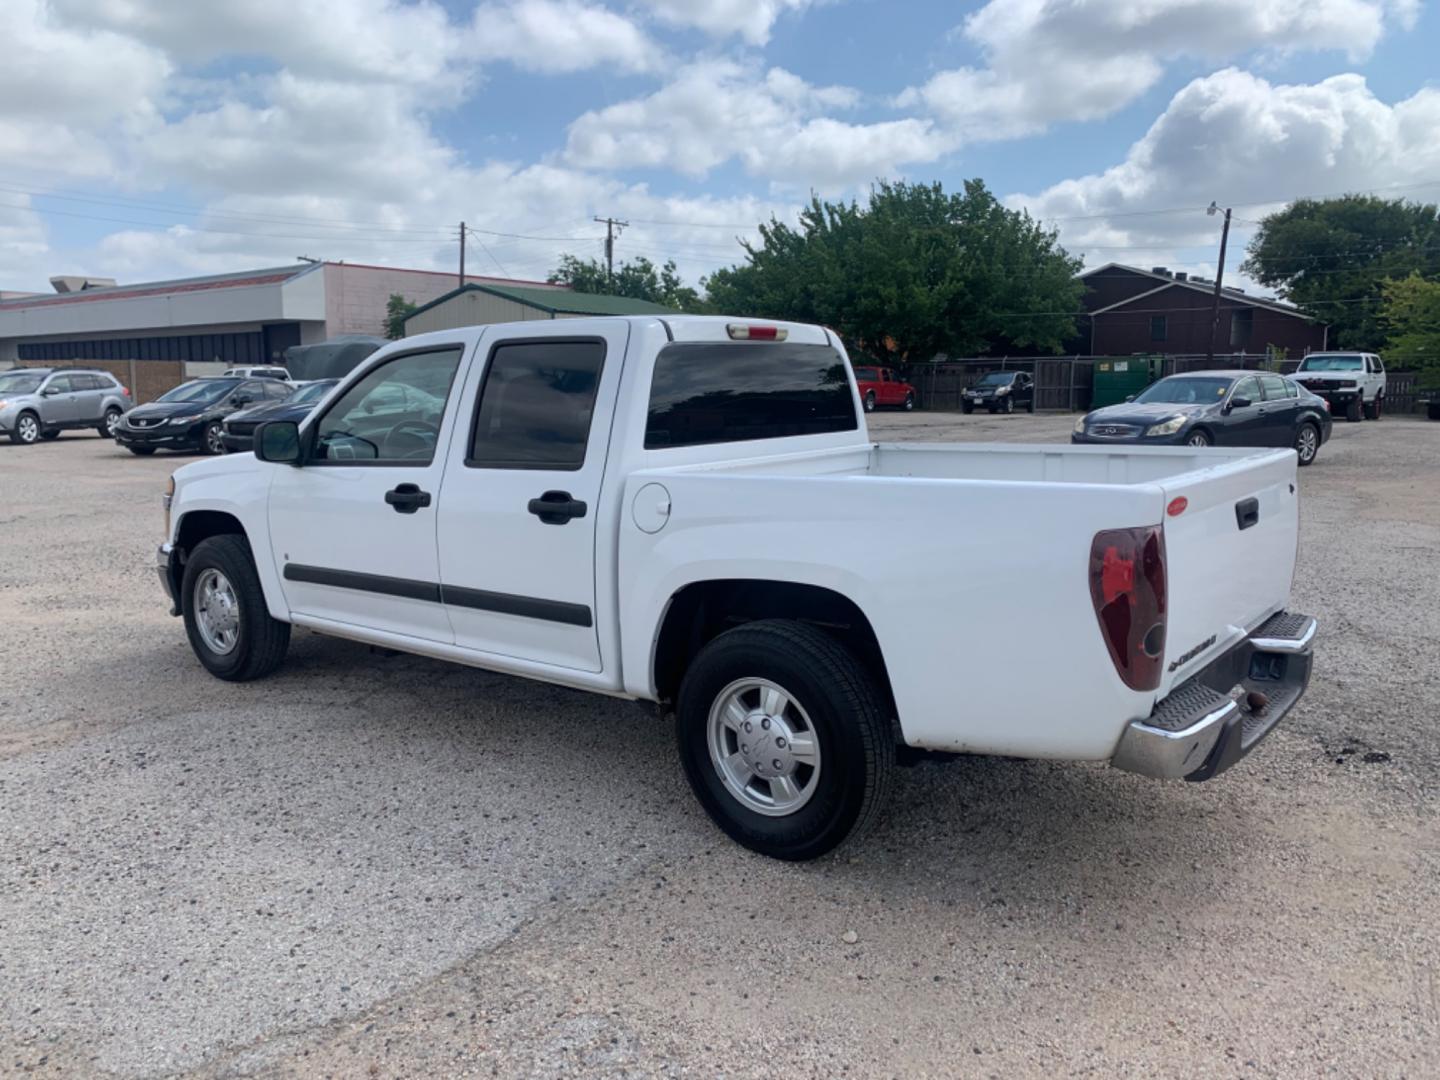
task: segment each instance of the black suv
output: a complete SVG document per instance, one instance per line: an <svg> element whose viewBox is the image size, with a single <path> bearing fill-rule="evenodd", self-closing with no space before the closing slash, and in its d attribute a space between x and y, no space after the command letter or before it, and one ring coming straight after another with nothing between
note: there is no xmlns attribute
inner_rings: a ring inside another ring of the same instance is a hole
<svg viewBox="0 0 1440 1080"><path fill-rule="evenodd" d="M293 392L290 384L273 379L220 377L194 380L171 390L153 402L134 408L115 429L116 442L138 455L150 455L157 449L199 450L212 454L223 454L222 427L224 419L235 411L266 401L283 400Z"/></svg>
<svg viewBox="0 0 1440 1080"><path fill-rule="evenodd" d="M1021 371L992 371L983 375L970 387L963 392L961 399L962 413L972 413L977 406L982 406L992 413L1001 412L1010 413L1021 407L1032 414L1035 410L1034 383L1032 375Z"/></svg>

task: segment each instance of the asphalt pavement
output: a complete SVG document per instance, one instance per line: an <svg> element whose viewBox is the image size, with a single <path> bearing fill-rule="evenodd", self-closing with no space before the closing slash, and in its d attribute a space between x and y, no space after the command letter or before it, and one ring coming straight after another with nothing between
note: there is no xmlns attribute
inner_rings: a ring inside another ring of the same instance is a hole
<svg viewBox="0 0 1440 1080"><path fill-rule="evenodd" d="M900 771L890 810L862 845L843 856L797 867L764 860L728 843L697 808L679 772L670 725L629 704L296 632L288 664L272 679L237 687L206 676L165 607L151 564L165 478L183 457L135 458L89 433L0 453L0 1075L165 1076L1423 1076L1440 1074L1440 729L1440 424L1390 418L1344 425L1301 477L1303 528L1293 607L1321 618L1316 677L1302 705L1252 758L1210 785L1160 784L1097 766L965 758ZM1064 441L1073 417L878 414L878 438ZM955 706L963 710L969 673L956 657Z"/></svg>

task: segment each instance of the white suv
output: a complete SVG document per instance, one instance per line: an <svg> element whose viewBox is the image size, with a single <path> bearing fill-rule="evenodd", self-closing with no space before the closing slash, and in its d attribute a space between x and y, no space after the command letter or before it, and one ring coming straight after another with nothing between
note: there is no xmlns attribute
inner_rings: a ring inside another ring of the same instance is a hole
<svg viewBox="0 0 1440 1080"><path fill-rule="evenodd" d="M1386 388L1386 374L1380 355L1364 352L1323 352L1306 355L1293 377L1307 389L1329 401L1333 415L1343 415L1350 421L1365 419L1378 420L1382 414Z"/></svg>

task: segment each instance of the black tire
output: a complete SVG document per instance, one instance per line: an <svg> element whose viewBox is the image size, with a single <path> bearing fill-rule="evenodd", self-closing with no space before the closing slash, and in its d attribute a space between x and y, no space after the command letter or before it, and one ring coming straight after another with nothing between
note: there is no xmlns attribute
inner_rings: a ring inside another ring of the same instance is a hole
<svg viewBox="0 0 1440 1080"><path fill-rule="evenodd" d="M202 435L200 450L205 453L211 455L220 455L224 453L225 449L222 437L223 427L219 421L213 421L207 424Z"/></svg>
<svg viewBox="0 0 1440 1080"><path fill-rule="evenodd" d="M1313 463L1320 447L1322 435L1317 425L1308 421L1301 424L1297 432L1294 447L1297 452L1299 467L1305 467ZM1307 433L1313 435L1313 443L1307 443Z"/></svg>
<svg viewBox="0 0 1440 1080"><path fill-rule="evenodd" d="M41 429L38 417L32 412L21 412L16 420L16 426L9 436L12 443L22 445L32 445L40 440L41 434Z"/></svg>
<svg viewBox="0 0 1440 1080"><path fill-rule="evenodd" d="M1366 420L1375 421L1380 421L1383 410L1383 398L1378 394L1371 404L1364 406L1363 411Z"/></svg>
<svg viewBox="0 0 1440 1080"><path fill-rule="evenodd" d="M972 414L974 410L974 406L972 402L966 401L962 401L961 408L962 413L966 415Z"/></svg>
<svg viewBox="0 0 1440 1080"><path fill-rule="evenodd" d="M1363 416L1363 411L1361 402L1359 398L1353 398L1346 404L1345 417L1348 422L1358 422L1362 420Z"/></svg>
<svg viewBox="0 0 1440 1080"><path fill-rule="evenodd" d="M1000 411L1008 415L1014 413L1014 401L1013 396L1007 395L1003 400Z"/></svg>
<svg viewBox="0 0 1440 1080"><path fill-rule="evenodd" d="M139 456L149 456L155 453L155 448L147 446L131 446L127 448L133 454Z"/></svg>
<svg viewBox="0 0 1440 1080"><path fill-rule="evenodd" d="M1206 429L1199 429L1190 433L1186 440L1186 445L1195 446L1214 446L1214 437Z"/></svg>
<svg viewBox="0 0 1440 1080"><path fill-rule="evenodd" d="M40 436L43 440L50 441L57 440L61 433L60 429L46 429L41 431Z"/></svg>
<svg viewBox="0 0 1440 1080"><path fill-rule="evenodd" d="M904 402L903 407L905 411L913 411L915 406L915 402L913 393L907 393Z"/></svg>
<svg viewBox="0 0 1440 1080"><path fill-rule="evenodd" d="M290 624L272 618L269 613L247 541L241 536L227 534L208 538L196 546L186 561L181 588L181 601L186 632L193 650L204 667L213 675L226 681L243 682L261 678L277 669L285 658L291 634ZM238 609L238 630L232 647L226 652L215 651L206 641L197 623L196 586L204 572L210 569L218 570L230 582Z"/></svg>
<svg viewBox="0 0 1440 1080"><path fill-rule="evenodd" d="M122 413L118 408L111 407L105 411L104 415L96 430L101 438L114 438L114 426L119 423Z"/></svg>
<svg viewBox="0 0 1440 1080"><path fill-rule="evenodd" d="M788 861L812 860L861 835L872 824L887 795L896 755L891 723L881 695L867 669L835 639L806 624L783 620L753 622L720 635L701 650L684 677L676 709L677 741L682 764L694 794L713 821L735 841L761 854ZM806 802L787 816L769 816L747 807L727 786L710 753L709 729L711 708L737 679L768 679L784 689L806 714L820 751L814 791Z"/></svg>
<svg viewBox="0 0 1440 1080"><path fill-rule="evenodd" d="M876 406L875 392L871 391L866 393L863 404L865 412L869 413L874 411Z"/></svg>

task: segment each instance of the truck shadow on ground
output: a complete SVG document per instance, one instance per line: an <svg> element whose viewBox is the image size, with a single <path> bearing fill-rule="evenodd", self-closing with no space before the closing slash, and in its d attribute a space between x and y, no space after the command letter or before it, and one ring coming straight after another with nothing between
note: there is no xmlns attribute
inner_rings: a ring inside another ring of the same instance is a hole
<svg viewBox="0 0 1440 1080"><path fill-rule="evenodd" d="M1084 894L1098 900L1172 896L1178 879L1219 856L1244 858L1246 832L1241 816L1255 793L1248 780L1223 779L1212 785L1160 784L1097 765L962 757L897 770L889 804L876 827L853 848L792 872L834 874L878 896L971 897L1000 885L1010 894ZM683 780L674 747L673 722L648 707L411 656L380 657L359 645L311 635L297 635L290 662L275 680L238 690L304 708L325 698L328 721L348 733L399 741L439 771L473 773L481 789L563 790L570 807L553 821L560 828L576 813L600 835L624 835L661 857L705 850L726 860L769 863L733 845L705 818ZM556 807L542 797L531 808L541 838ZM1234 823L1223 851L1216 852L1215 832ZM1215 797L1222 783L1240 800Z"/></svg>

